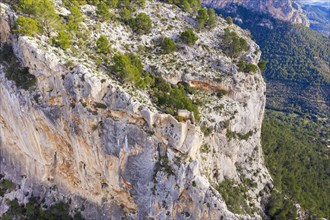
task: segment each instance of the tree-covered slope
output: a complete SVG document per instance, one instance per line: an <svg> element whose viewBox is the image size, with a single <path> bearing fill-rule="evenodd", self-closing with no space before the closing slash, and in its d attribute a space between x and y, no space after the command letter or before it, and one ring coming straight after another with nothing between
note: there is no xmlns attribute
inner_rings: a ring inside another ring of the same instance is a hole
<svg viewBox="0 0 330 220"><path fill-rule="evenodd" d="M237 7L233 13L228 13L221 11L225 16L230 15L239 18L236 22L242 27L247 29L252 33L253 37L261 47L263 59L268 61L267 69L264 73L267 80L284 80L310 84L317 85L330 83L330 70L328 64L330 61L330 39L306 27L299 25L293 25L289 23L276 20L267 15L255 13L241 7Z"/></svg>
<svg viewBox="0 0 330 220"><path fill-rule="evenodd" d="M249 30L254 38L260 46L262 53L262 58L268 62L264 75L268 84L267 94L268 98L267 107L273 109L284 111L305 113L318 115L329 116L330 108L330 93L328 92L330 88L330 70L329 66L330 60L330 39L315 31L300 25L294 25L274 19L268 15L253 12L241 7L231 6L231 8L220 11L225 17L230 16L234 17L234 22L238 24L242 27Z"/></svg>
<svg viewBox="0 0 330 220"><path fill-rule="evenodd" d="M261 47L264 54L262 57L268 61L268 66L265 73L267 79L287 80L317 85L320 84L328 84L330 81L330 74L328 64L330 60L330 43L329 39L303 26L298 25L280 24L275 24L274 30L260 29L265 31L264 33L254 34Z"/></svg>
<svg viewBox="0 0 330 220"><path fill-rule="evenodd" d="M262 143L267 166L273 177L275 185L280 191L286 192L288 196L296 201L314 214L324 217L330 218L330 198L326 195L330 195L330 186L329 169L330 171L329 149L327 146L327 141L330 137L330 133L329 120L322 119L316 120L312 118L305 117L301 117L295 114L287 114L268 110L263 124Z"/></svg>

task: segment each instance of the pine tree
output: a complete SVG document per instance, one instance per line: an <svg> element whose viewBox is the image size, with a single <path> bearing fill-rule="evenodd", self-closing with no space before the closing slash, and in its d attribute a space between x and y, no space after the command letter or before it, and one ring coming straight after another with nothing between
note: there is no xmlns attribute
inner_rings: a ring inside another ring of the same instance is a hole
<svg viewBox="0 0 330 220"><path fill-rule="evenodd" d="M205 25L205 23L208 19L208 16L207 9L204 7L198 10L197 23L197 28L199 29L203 29Z"/></svg>
<svg viewBox="0 0 330 220"><path fill-rule="evenodd" d="M116 8L118 5L119 1L117 0L106 0L107 5L111 8Z"/></svg>
<svg viewBox="0 0 330 220"><path fill-rule="evenodd" d="M194 10L198 10L201 6L201 1L199 0L188 0L189 3L192 9L193 8Z"/></svg>
<svg viewBox="0 0 330 220"><path fill-rule="evenodd" d="M233 23L233 21L231 17L229 15L226 19L227 23L230 25L234 24Z"/></svg>
<svg viewBox="0 0 330 220"><path fill-rule="evenodd" d="M100 2L97 6L97 12L96 12L99 18L104 21L107 20L109 20L111 16L110 11L109 13L109 8L104 2Z"/></svg>
<svg viewBox="0 0 330 220"><path fill-rule="evenodd" d="M113 58L113 63L112 70L113 72L121 81L126 82L134 82L136 83L140 81L141 75L137 67L132 64L130 59L128 56L121 54L116 54Z"/></svg>
<svg viewBox="0 0 330 220"><path fill-rule="evenodd" d="M36 5L34 0L19 0L18 3L17 7L16 7L18 11L22 12L23 13L29 15L35 15L36 11Z"/></svg>
<svg viewBox="0 0 330 220"><path fill-rule="evenodd" d="M131 19L131 11L125 7L120 11L120 17L123 22L128 23Z"/></svg>
<svg viewBox="0 0 330 220"><path fill-rule="evenodd" d="M35 17L39 22L39 27L43 27L44 33L48 35L50 38L51 33L55 31L60 30L62 27L61 21L58 15L56 14L55 9L53 3L49 0L35 0L36 4L36 13Z"/></svg>
<svg viewBox="0 0 330 220"><path fill-rule="evenodd" d="M208 19L206 23L206 24L209 29L213 29L216 25L216 16L215 12L213 8L208 8Z"/></svg>
<svg viewBox="0 0 330 220"><path fill-rule="evenodd" d="M74 30L74 31L78 30L79 25L83 20L82 14L77 6L72 6L70 9L71 14L69 15L68 20L68 26L70 30Z"/></svg>
<svg viewBox="0 0 330 220"><path fill-rule="evenodd" d="M53 45L57 46L63 49L64 50L68 49L68 47L69 49L71 44L69 35L65 32L64 31L60 31L57 36L52 39L53 43Z"/></svg>
<svg viewBox="0 0 330 220"><path fill-rule="evenodd" d="M161 48L163 53L166 54L174 52L176 49L176 45L173 40L167 37L163 37L161 40L160 45Z"/></svg>
<svg viewBox="0 0 330 220"><path fill-rule="evenodd" d="M139 34L147 34L151 32L152 24L151 20L148 15L144 13L139 13L136 18L133 19L131 23L131 28L132 26L133 31Z"/></svg>
<svg viewBox="0 0 330 220"><path fill-rule="evenodd" d="M14 31L16 33L29 36L34 36L39 33L39 29L37 23L37 21L31 18L26 18L22 16L21 16L16 20L15 24L15 28L16 27Z"/></svg>
<svg viewBox="0 0 330 220"><path fill-rule="evenodd" d="M109 42L106 36L102 35L98 38L98 39L96 43L97 47L97 52L99 53L106 54L108 53L110 49Z"/></svg>
<svg viewBox="0 0 330 220"><path fill-rule="evenodd" d="M188 29L181 33L181 37L180 35L182 41L188 45L194 45L197 40L198 40L198 36L190 29Z"/></svg>

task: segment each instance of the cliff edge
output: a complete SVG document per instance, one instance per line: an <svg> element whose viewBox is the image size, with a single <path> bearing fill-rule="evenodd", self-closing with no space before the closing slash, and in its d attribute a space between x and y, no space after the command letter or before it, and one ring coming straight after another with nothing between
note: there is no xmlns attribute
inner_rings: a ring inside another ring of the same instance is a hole
<svg viewBox="0 0 330 220"><path fill-rule="evenodd" d="M264 165L260 141L260 134L265 104L265 83L257 66L260 58L260 48L249 38L249 34L236 26L227 24L225 20L217 18L214 30L197 33L199 40L191 47L179 42L180 31L195 26L195 17L172 5L152 1L148 1L143 9L138 9L135 13L143 12L150 16L153 26L152 32L139 37L124 24L116 22L97 22L94 18L96 8L87 4L80 7L84 17L83 27L89 31L86 47L76 40L71 49L66 50L50 45L48 37L43 35L33 37L12 35L10 31L17 16L9 6L1 4L1 44L2 48L12 52L33 83L26 88L19 86L16 73L10 74L10 64L4 61L0 65L0 172L20 186L0 199L0 216L8 210L7 199L17 198L20 204L25 204L31 194L40 196L49 205L60 199L70 198L72 210L78 208L86 219L116 219L123 217L130 219L143 219L151 217L158 219L241 219L262 218L262 201L271 187L271 179ZM122 53L134 53L139 56L146 71L152 71L173 85L184 82L196 91L188 96L197 103L201 119L196 121L190 112L181 109L177 117L166 113L154 103L146 89L138 89L130 84L122 83L106 71L95 57L93 46L101 34L108 38L112 48ZM237 213L229 210L218 189L219 183L232 178L233 184L246 186L249 199L246 203L251 209ZM234 58L225 54L221 48L226 27L248 42L249 48ZM160 54L151 49L155 40L164 35L177 41L179 49L171 54ZM255 73L242 70L239 66L240 60L257 67ZM65 11L62 5L58 4L57 11Z"/></svg>

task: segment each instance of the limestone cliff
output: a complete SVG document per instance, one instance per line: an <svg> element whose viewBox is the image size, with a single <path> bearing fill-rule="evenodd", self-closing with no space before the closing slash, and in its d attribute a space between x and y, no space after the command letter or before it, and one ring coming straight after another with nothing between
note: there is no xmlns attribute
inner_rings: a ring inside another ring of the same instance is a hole
<svg viewBox="0 0 330 220"><path fill-rule="evenodd" d="M248 9L262 13L267 13L277 19L294 23L303 24L309 27L310 23L309 20L299 4L297 2L290 0L263 0L259 1L255 0L202 0L203 4L215 8L223 9L229 6L236 5L242 6Z"/></svg>
<svg viewBox="0 0 330 220"><path fill-rule="evenodd" d="M191 47L180 45L181 49L170 55L161 55L140 49L150 47L154 40L164 35L177 40L180 29L194 26L194 19L176 7L157 2L148 2L143 10L152 18L154 28L151 34L137 37L123 24L102 23L95 33L95 20L85 15L95 13L95 8L87 5L82 7L85 17L84 26L93 31L89 42L95 42L100 33L104 34L118 51L134 52L140 56L146 69L152 69L172 83L183 81L196 88L198 92L192 98L200 101L201 121L194 123L192 119L181 122L172 116L161 112L151 101L147 93L128 85L124 85L113 79L98 67L88 51L82 52L82 44L74 50L66 51L50 46L47 37L41 36L35 38L11 35L9 31L16 14L7 6L1 3L1 42L10 44L21 65L29 68L29 73L36 77L37 84L28 90L19 89L15 83L7 78L5 64L0 64L0 147L1 173L21 186L0 200L0 217L8 208L4 199L18 198L20 203L26 202L26 191L45 197L46 203L52 203L53 199L72 198L71 208L86 207L81 211L87 219L117 219L124 217L131 219L145 219L149 217L157 219L239 219L262 218L261 202L271 184L271 179L264 165L260 143L260 132L265 103L265 84L259 70L254 74L240 71L236 63L239 58L256 65L259 61L260 50L244 31L234 25L230 28L246 39L250 49L235 59L226 56L219 47L225 29L229 25L222 19L218 18L216 28L211 31L198 33L199 39L196 45ZM250 203L257 208L251 213L236 214L229 211L224 201L215 187L226 178L233 179L240 183L247 179L255 184L249 187ZM224 89L228 92L220 98L216 93ZM68 67L68 61L74 62L74 66ZM209 129L207 135L200 127Z"/></svg>

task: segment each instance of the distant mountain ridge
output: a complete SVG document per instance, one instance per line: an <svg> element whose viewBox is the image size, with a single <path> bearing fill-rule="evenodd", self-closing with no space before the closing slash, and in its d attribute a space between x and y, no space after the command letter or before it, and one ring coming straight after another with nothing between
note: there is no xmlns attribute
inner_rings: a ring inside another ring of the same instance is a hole
<svg viewBox="0 0 330 220"><path fill-rule="evenodd" d="M265 13L270 15L275 18L284 21L288 21L292 23L301 24L308 26L310 25L310 21L304 12L301 7L297 2L290 0L275 0L277 1L269 0L203 0L203 5L211 7L218 9L223 9L233 4L238 5L253 11L261 13Z"/></svg>
<svg viewBox="0 0 330 220"><path fill-rule="evenodd" d="M310 21L310 27L314 30L318 31L318 32L327 36L330 36L330 2L305 2L303 1L298 3L302 4L301 5L307 16Z"/></svg>
<svg viewBox="0 0 330 220"><path fill-rule="evenodd" d="M302 5L314 5L321 6L326 8L330 8L330 2L326 0L324 1L320 0L319 2L318 0L316 1L300 0L298 0L298 3Z"/></svg>

